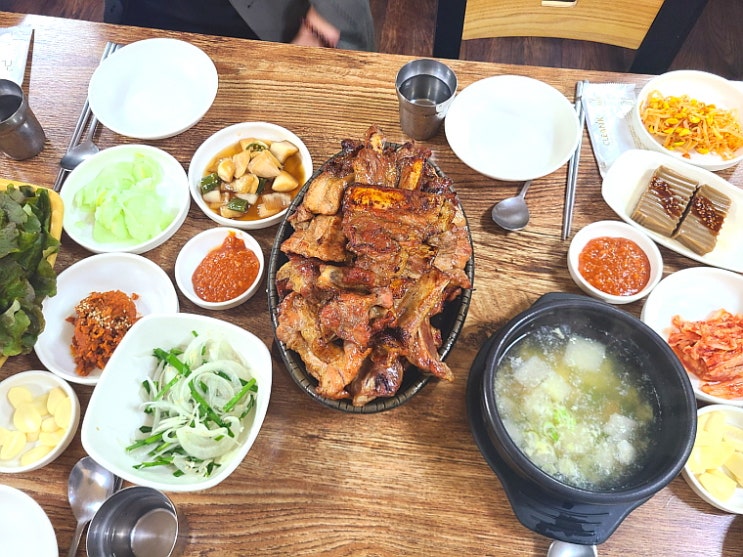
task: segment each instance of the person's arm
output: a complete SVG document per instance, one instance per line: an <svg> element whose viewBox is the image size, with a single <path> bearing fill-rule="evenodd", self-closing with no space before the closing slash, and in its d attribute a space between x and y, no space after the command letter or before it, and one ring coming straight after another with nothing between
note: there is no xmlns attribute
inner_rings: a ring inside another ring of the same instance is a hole
<svg viewBox="0 0 743 557"><path fill-rule="evenodd" d="M319 13L311 6L301 24L297 34L291 43L308 46L321 46L331 48L335 48L340 40L340 31L318 14Z"/></svg>

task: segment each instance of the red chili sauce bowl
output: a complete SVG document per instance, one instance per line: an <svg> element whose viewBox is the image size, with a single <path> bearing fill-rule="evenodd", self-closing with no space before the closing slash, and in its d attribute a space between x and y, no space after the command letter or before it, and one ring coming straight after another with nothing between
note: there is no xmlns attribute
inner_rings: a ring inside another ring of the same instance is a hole
<svg viewBox="0 0 743 557"><path fill-rule="evenodd" d="M663 260L656 244L645 234L635 227L621 221L599 221L586 226L575 234L568 251L568 267L571 277L584 292L593 297L612 304L625 304L637 301L648 295L661 279L663 274Z"/></svg>
<svg viewBox="0 0 743 557"><path fill-rule="evenodd" d="M244 230L226 227L215 227L201 232L189 240L180 251L175 264L175 276L179 289L190 301L203 308L213 310L221 310L233 308L245 302L255 294L262 280L264 269L264 259L261 247L255 239ZM250 255L248 259L241 256Z"/></svg>

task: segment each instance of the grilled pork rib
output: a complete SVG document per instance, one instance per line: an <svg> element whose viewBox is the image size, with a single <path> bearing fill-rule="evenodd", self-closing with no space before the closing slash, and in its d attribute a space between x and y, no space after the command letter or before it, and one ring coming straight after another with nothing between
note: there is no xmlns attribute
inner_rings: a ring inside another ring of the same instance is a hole
<svg viewBox="0 0 743 557"><path fill-rule="evenodd" d="M453 380L453 373L438 355L442 335L431 323L431 318L442 311L445 304L471 285L464 268L472 255L465 217L448 179L440 177L427 162L431 152L409 143L396 149L387 145L380 130L371 127L362 145L346 139L341 154L329 161L308 188L302 203L289 219L295 232L280 245L288 260L279 270L276 278L279 295L277 338L301 356L309 373L318 380L317 393L331 399L351 398L354 405L363 405L380 396L393 396L401 384L405 368L410 364L441 379Z"/></svg>

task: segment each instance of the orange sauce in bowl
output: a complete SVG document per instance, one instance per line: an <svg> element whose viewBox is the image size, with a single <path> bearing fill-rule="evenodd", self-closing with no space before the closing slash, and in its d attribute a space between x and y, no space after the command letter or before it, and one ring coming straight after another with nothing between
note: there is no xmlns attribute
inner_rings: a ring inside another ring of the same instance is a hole
<svg viewBox="0 0 743 557"><path fill-rule="evenodd" d="M237 237L234 232L229 232L222 245L210 251L197 267L192 276L192 283L197 296L207 302L223 302L234 299L249 289L256 279L260 268L260 264L255 253L246 246L243 240Z"/></svg>
<svg viewBox="0 0 743 557"><path fill-rule="evenodd" d="M579 272L589 284L605 293L618 296L628 296L638 293L648 284L650 277L650 262L645 252L633 241L625 238L609 237L599 237L589 240L578 256Z"/></svg>

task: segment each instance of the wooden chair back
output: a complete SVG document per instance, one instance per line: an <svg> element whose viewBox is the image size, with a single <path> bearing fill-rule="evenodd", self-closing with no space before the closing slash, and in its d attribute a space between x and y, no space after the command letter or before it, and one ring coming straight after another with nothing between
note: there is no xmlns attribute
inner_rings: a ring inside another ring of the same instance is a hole
<svg viewBox="0 0 743 557"><path fill-rule="evenodd" d="M459 58L462 40L504 37L546 37L597 42L635 50L635 59L630 70L637 73L661 73L667 70L707 2L702 0L438 0L437 21L434 42L434 57Z"/></svg>
<svg viewBox="0 0 743 557"><path fill-rule="evenodd" d="M640 45L663 3L663 0L527 0L468 0L464 19L462 39L505 37L547 37L591 41L613 45L636 50Z"/></svg>

